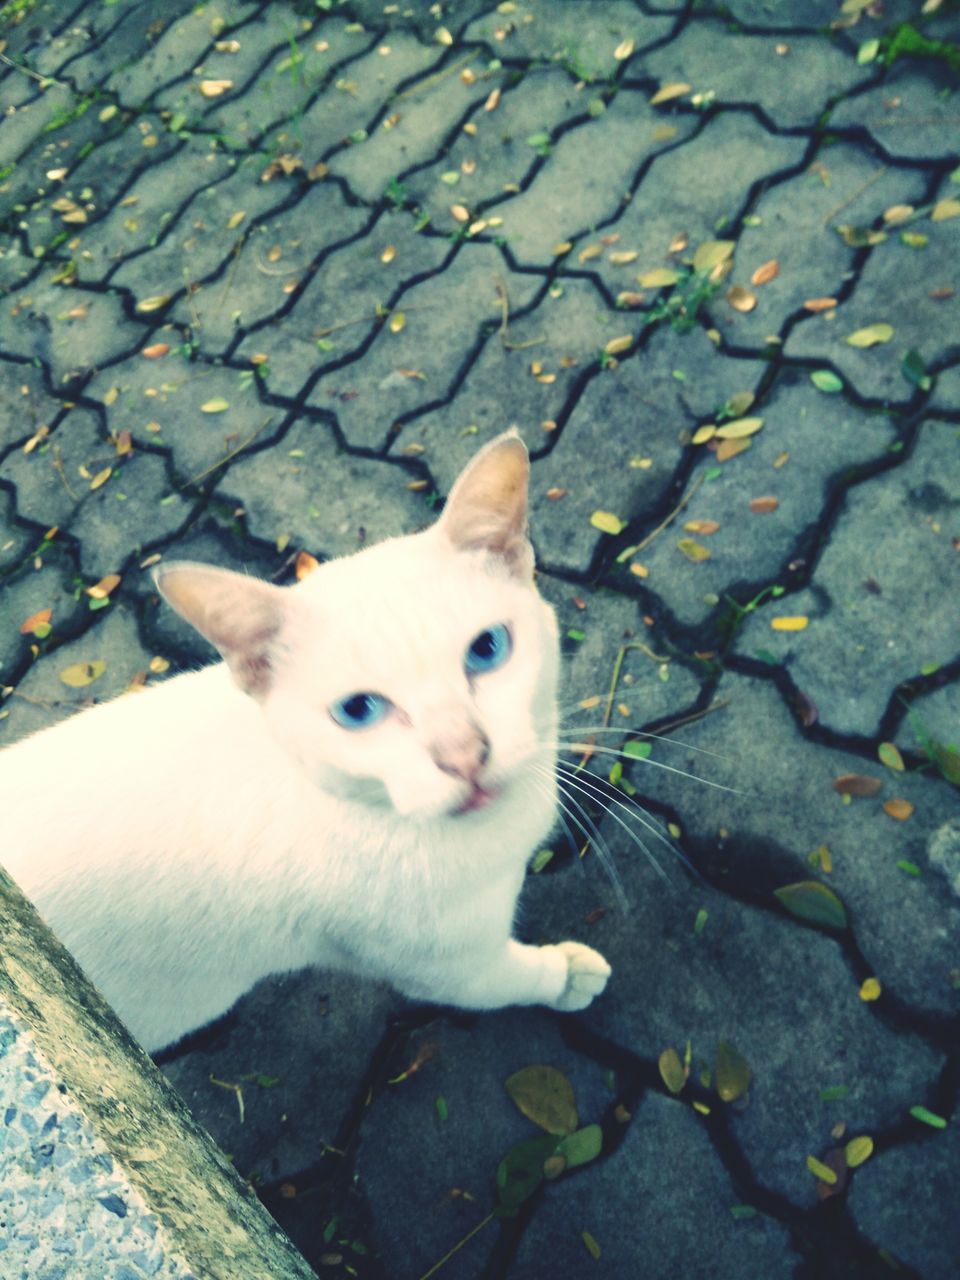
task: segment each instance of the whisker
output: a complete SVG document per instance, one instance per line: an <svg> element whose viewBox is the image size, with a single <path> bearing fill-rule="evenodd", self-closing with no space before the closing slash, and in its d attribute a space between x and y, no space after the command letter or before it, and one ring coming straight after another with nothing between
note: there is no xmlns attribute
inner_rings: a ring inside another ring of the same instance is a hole
<svg viewBox="0 0 960 1280"><path fill-rule="evenodd" d="M610 806L604 803L603 807L606 813L625 830L633 842L640 848L651 865L666 883L671 883L668 877L658 861L643 841ZM566 772L564 780L567 786L572 787L581 792L589 798L594 798L590 790ZM671 852L676 853L671 846Z"/></svg>
<svg viewBox="0 0 960 1280"><path fill-rule="evenodd" d="M556 775L541 768L541 772L556 782L557 787L583 817L584 823L576 816L576 812L558 798L558 803L575 824L584 836L594 847L599 860L611 884L618 902L622 909L626 911L631 907L612 855L606 842L584 806L564 788L563 783Z"/></svg>
<svg viewBox="0 0 960 1280"><path fill-rule="evenodd" d="M676 745L695 753L702 754L724 761L729 760L729 755L693 745L684 741L651 731L641 730L633 730L626 726L586 725L558 725L558 734L575 734L604 733L617 734L623 737L639 738Z"/></svg>
<svg viewBox="0 0 960 1280"><path fill-rule="evenodd" d="M738 795L744 794L737 789L702 777L650 758L640 758L625 752L591 743L575 742L544 742L542 746L564 751L586 753L601 753L639 762L645 766L656 767L719 790Z"/></svg>
<svg viewBox="0 0 960 1280"><path fill-rule="evenodd" d="M596 795L598 803L602 801L613 803L627 812L668 849L673 857L680 861L694 877L700 880L703 878L697 869L671 839L660 830L655 818L649 813L635 800L625 801L611 794L595 780L596 776L588 772L577 773L571 765L558 761L557 766L571 782L574 776L578 783ZM644 844L642 846L648 857L654 857ZM617 817L611 812L611 817Z"/></svg>

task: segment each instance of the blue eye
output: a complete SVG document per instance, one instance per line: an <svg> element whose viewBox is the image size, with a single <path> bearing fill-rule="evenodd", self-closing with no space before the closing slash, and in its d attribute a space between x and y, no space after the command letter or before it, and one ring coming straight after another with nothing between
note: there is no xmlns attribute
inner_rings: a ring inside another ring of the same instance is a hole
<svg viewBox="0 0 960 1280"><path fill-rule="evenodd" d="M342 727L350 730L368 728L382 720L389 710L390 702L379 694L362 692L350 695L331 705L329 709L333 720Z"/></svg>
<svg viewBox="0 0 960 1280"><path fill-rule="evenodd" d="M479 633L467 649L464 660L465 671L470 675L486 673L501 666L510 656L512 645L510 633L506 625L498 624Z"/></svg>

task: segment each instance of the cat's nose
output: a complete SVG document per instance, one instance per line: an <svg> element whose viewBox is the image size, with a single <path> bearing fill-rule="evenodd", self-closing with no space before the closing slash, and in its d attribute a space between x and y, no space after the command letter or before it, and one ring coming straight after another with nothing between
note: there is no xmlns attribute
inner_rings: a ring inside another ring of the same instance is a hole
<svg viewBox="0 0 960 1280"><path fill-rule="evenodd" d="M472 784L476 783L490 756L490 743L483 731L473 725L459 727L459 731L436 739L429 749L431 757L441 771Z"/></svg>

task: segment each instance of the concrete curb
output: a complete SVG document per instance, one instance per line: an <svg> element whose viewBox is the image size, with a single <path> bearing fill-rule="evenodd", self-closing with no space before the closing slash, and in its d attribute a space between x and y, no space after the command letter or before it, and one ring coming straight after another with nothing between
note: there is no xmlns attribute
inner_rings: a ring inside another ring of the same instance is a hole
<svg viewBox="0 0 960 1280"><path fill-rule="evenodd" d="M0 870L0 910L5 928L0 970L0 1213L7 1224L0 1250L2 1274L84 1277L114 1275L130 1280L154 1274L192 1280L307 1280L315 1275L139 1047L8 877Z"/></svg>

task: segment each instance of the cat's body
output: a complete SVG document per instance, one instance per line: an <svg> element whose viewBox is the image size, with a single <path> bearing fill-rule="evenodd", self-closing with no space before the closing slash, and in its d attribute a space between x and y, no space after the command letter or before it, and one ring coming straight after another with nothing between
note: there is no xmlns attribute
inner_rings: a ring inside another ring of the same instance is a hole
<svg viewBox="0 0 960 1280"><path fill-rule="evenodd" d="M221 649L227 661L88 711L0 753L0 859L145 1047L156 1050L224 1012L261 976L306 965L328 966L386 979L413 997L483 1008L526 1002L580 1009L602 988L610 971L599 955L574 942L541 948L522 946L509 936L527 861L554 823L556 798L553 776L557 642L553 613L535 592L525 528L526 456L518 440L506 436L482 452L460 479L437 526L321 567L294 588L278 588L204 566L172 566L157 577L168 600ZM372 709L378 718L355 725L350 716Z"/></svg>

